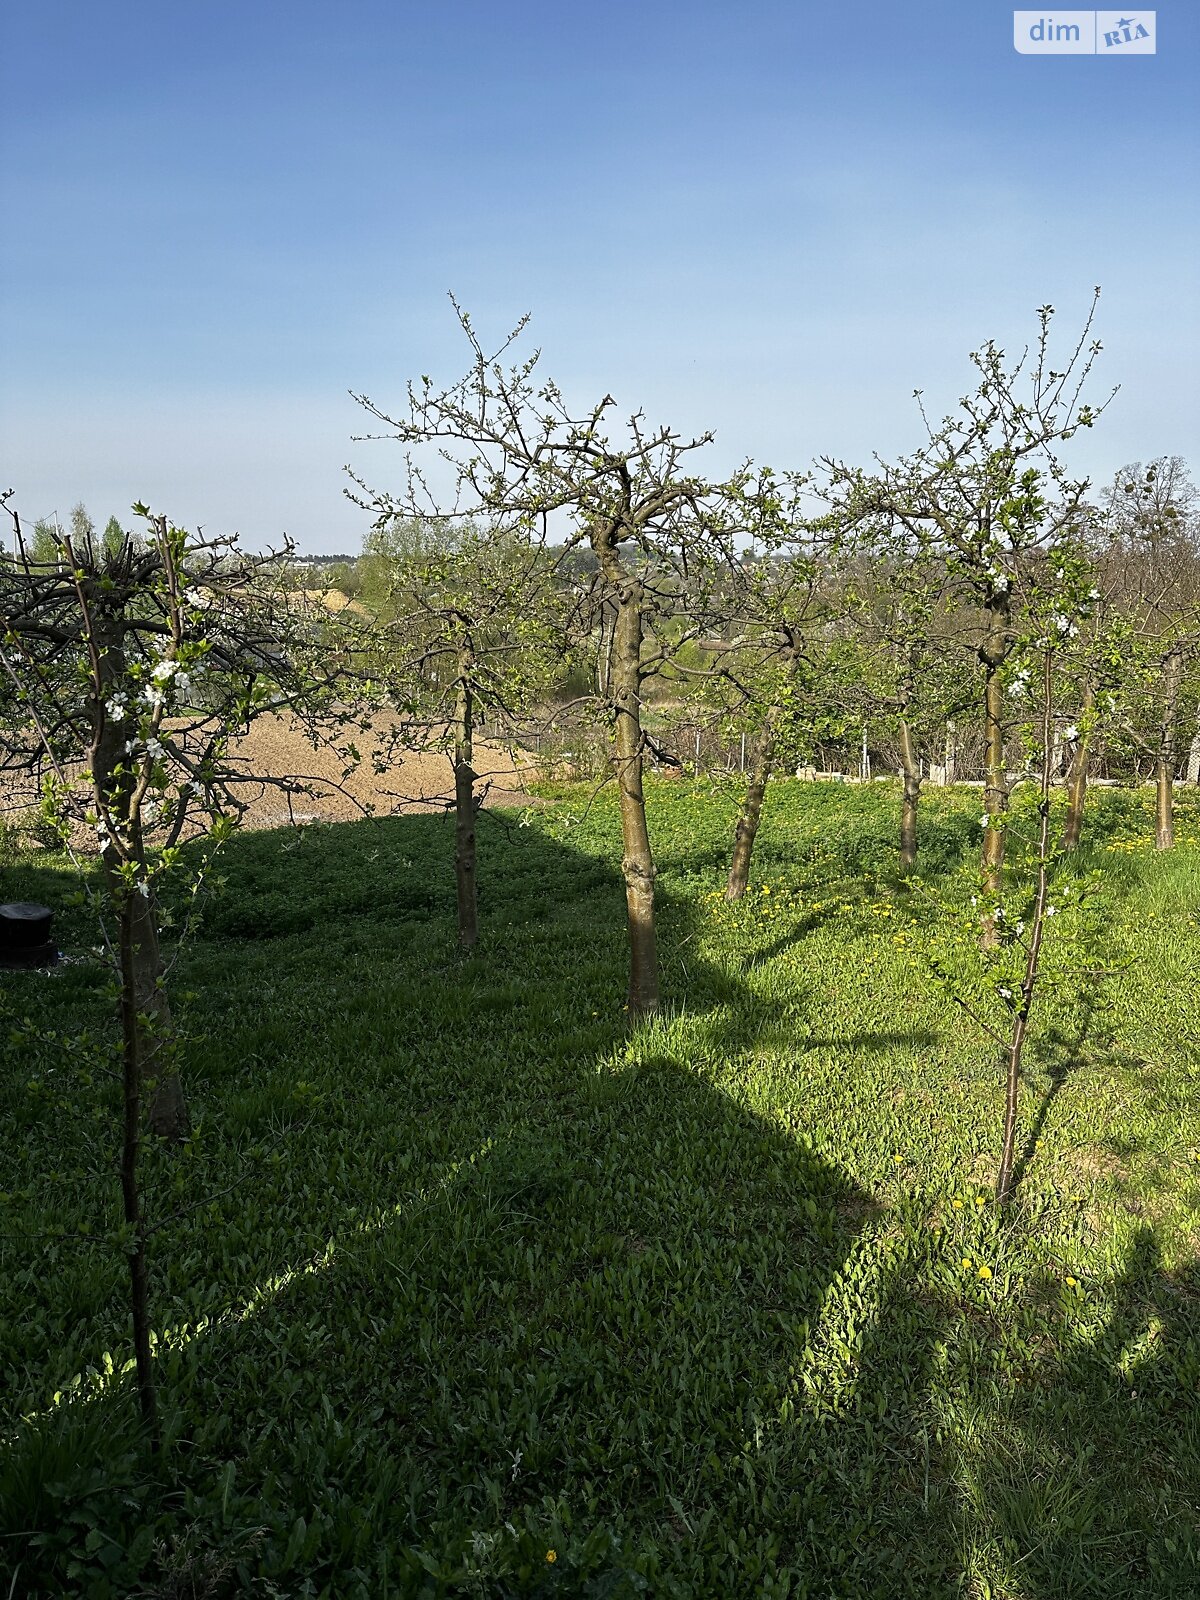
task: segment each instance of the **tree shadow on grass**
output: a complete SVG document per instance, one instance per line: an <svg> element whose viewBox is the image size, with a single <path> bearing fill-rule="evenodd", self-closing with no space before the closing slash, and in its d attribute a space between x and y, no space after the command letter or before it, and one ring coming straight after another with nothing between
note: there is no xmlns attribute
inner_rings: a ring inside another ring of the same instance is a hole
<svg viewBox="0 0 1200 1600"><path fill-rule="evenodd" d="M812 932L833 918L834 911L831 905L818 911L809 911L787 930L746 955L742 962L743 970L749 972L757 968L768 966L782 955L802 944Z"/></svg>
<svg viewBox="0 0 1200 1600"><path fill-rule="evenodd" d="M1200 1281L1195 1270L1164 1271L1152 1231L1141 1230L1113 1282L1076 1283L1068 1270L1029 1269L1009 1286L998 1271L981 1282L975 1268L997 1258L998 1239L970 1246L967 1258L935 1217L928 1232L912 1230L888 1265L842 1416L848 1438L886 1440L889 1470L878 1478L877 1514L886 1539L922 1555L929 1595L992 1594L1023 1600L1122 1600L1128 1596L1178 1600L1200 1593ZM1025 1223L1017 1211L1002 1223L1002 1256L1019 1260Z"/></svg>
<svg viewBox="0 0 1200 1600"><path fill-rule="evenodd" d="M1150 1259L1116 1296L1133 1331L1115 1358L1057 1302L1012 1331L987 1296L937 1286L944 1250L918 1222L877 1283L858 1246L874 1205L826 1160L715 1086L723 1037L761 1021L763 1003L689 954L689 986L712 1011L711 1049L686 1057L667 1023L627 1036L616 1003L625 975L623 901L614 871L531 830L521 830L519 861L493 851L483 949L459 957L441 819L404 817L373 827L239 840L225 859L231 885L178 974L202 993L190 1023L212 1138L190 1158L189 1196L237 1186L162 1234L154 1259L159 1325L210 1313L216 1320L160 1355L171 1456L148 1467L119 1389L20 1429L0 1468L0 1572L21 1561L17 1593L134 1592L154 1575L160 1595L295 1592L308 1582L337 1595L656 1594L951 1596L980 1551L1014 1595L1183 1593L1148 1529L1190 1514L1181 1488L1197 1441L1182 1398L1158 1409L1162 1437L1130 1422L1121 1375L1131 1355L1183 1398L1195 1391L1195 1310ZM44 1352L47 1333L70 1350L126 1347L119 1261L63 1304L63 1267L46 1273L35 1249L25 1267L50 1311L5 1324L12 1362L40 1373L27 1410L59 1381ZM73 1124L33 1113L20 1125L33 1161L69 1169ZM694 911L674 900L663 923L668 952L697 933ZM1105 1447L1102 1510L1054 1487L1083 1485ZM1013 1393L1015 1350L1031 1393Z"/></svg>
<svg viewBox="0 0 1200 1600"><path fill-rule="evenodd" d="M1022 1383L1013 1385L997 1422L994 1447L966 1468L969 1501L990 1533L994 1566L1033 1600L1072 1600L1076 1597L1190 1597L1200 1592L1200 1281L1194 1263L1184 1270L1164 1271L1153 1232L1145 1227L1133 1238L1123 1269L1110 1289L1047 1276L1038 1288L1053 1332L1040 1349L1032 1350ZM1100 1293L1105 1309L1098 1325L1089 1307L1089 1297Z"/></svg>
<svg viewBox="0 0 1200 1600"><path fill-rule="evenodd" d="M331 1585L337 1594L445 1594L538 1592L553 1550L557 1593L583 1593L585 1582L604 1580L595 1593L769 1593L776 1571L826 1573L825 1533L844 1521L844 1491L794 1377L829 1289L843 1267L861 1214L857 1192L827 1163L736 1105L681 1061L637 1051L621 1070L576 1070L536 1117L498 1113L490 1141L357 1231L345 1216L332 1221L333 1249L260 1297L249 1314L197 1336L161 1361L173 1445L168 1496L190 1499L188 1517L160 1522L161 1557L144 1550L143 1580L188 1550L197 1575L240 1539L248 1582ZM73 1463L79 1502L102 1529L93 1549L115 1563L168 1493L129 1506L97 1485L108 1450L93 1439L94 1461ZM24 1593L57 1592L28 1548Z"/></svg>
<svg viewBox="0 0 1200 1600"><path fill-rule="evenodd" d="M1073 1076L1089 1063L1089 1040L1096 1017L1097 1001L1093 990L1084 990L1080 998L1079 1013L1074 1025L1069 1031L1055 1025L1040 1038L1025 1067L1026 1073L1041 1064L1045 1075L1045 1086L1018 1153L1013 1169L1013 1192L1018 1190L1034 1159L1046 1124L1057 1100Z"/></svg>
<svg viewBox="0 0 1200 1600"><path fill-rule="evenodd" d="M562 1594L606 1572L613 1585L678 1581L693 1592L769 1593L774 1569L824 1571L822 1527L841 1516L837 1475L824 1465L794 1372L865 1211L843 1174L713 1086L704 1063L677 1059L660 1023L628 1036L615 999L625 988L624 905L616 872L531 828L491 857L480 888L486 940L469 958L458 955L441 819L403 816L368 826L237 837L221 857L229 891L211 904L172 981L199 998L180 1007L202 1130L179 1197L167 1156L147 1160L152 1215L183 1212L153 1243L154 1304L160 1328L209 1319L159 1353L170 1457L147 1468L119 1386L14 1430L0 1468L7 1495L0 1558L30 1596L90 1583L134 1586L189 1566L192 1588L329 1581L337 1594L535 1592L552 1565ZM120 1260L105 1260L76 1284L69 1325L57 1326L53 1277L45 1314L12 1329L9 1372L27 1368L15 1405L30 1412L99 1350L126 1347ZM23 1108L26 1167L79 1165L78 1221L113 1201L105 1175L84 1175L71 1124L48 1127L34 1102ZM696 992L735 997L737 985L691 957ZM674 905L670 940L688 939L688 911Z"/></svg>
<svg viewBox="0 0 1200 1600"><path fill-rule="evenodd" d="M738 1107L682 1063L650 1053L618 1070L584 1075L541 1117L506 1127L487 1152L463 1168L414 1227L396 1221L270 1308L271 1321L318 1332L339 1315L374 1333L373 1348L354 1338L314 1365L315 1382L334 1388L361 1420L383 1409L356 1444L351 1500L369 1501L381 1463L404 1485L404 1510L376 1506L371 1536L396 1552L418 1548L454 1592L475 1557L492 1578L518 1577L523 1558L557 1551L560 1584L590 1574L589 1539L606 1567L640 1570L655 1592L672 1580L695 1592L753 1592L774 1567L820 1560L797 1531L825 1508L832 1487L782 1408L810 1326L850 1247L853 1190L834 1170ZM307 1486L317 1503L347 1492L347 1472ZM263 1336L260 1326L244 1353L253 1364ZM287 1428L290 1449L303 1448L303 1431Z"/></svg>

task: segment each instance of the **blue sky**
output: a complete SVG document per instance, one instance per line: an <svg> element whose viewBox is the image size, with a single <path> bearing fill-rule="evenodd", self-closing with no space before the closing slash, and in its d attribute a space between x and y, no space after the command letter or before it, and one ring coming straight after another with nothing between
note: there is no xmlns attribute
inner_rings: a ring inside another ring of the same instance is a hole
<svg viewBox="0 0 1200 1600"><path fill-rule="evenodd" d="M0 41L0 474L29 518L84 501L100 520L142 497L177 521L266 543L287 530L305 550L359 549L366 519L342 495L347 460L378 486L399 486L398 448L350 442L366 425L346 390L398 405L410 375L457 376L466 354L445 294L452 289L488 339L530 310L545 372L583 403L603 392L687 431L715 428L714 470L748 455L784 467L830 452L854 460L916 444L915 387L939 414L971 383L966 353L989 335L1013 351L1035 330L1034 308L1051 301L1066 339L1101 283L1099 384L1123 390L1072 462L1100 477L1127 459L1179 452L1200 469L1200 218L1200 9L1189 0L1158 8L1158 55L1125 60L1017 55L1010 8L987 1L708 4L407 3L403 0L205 0L8 3Z"/></svg>

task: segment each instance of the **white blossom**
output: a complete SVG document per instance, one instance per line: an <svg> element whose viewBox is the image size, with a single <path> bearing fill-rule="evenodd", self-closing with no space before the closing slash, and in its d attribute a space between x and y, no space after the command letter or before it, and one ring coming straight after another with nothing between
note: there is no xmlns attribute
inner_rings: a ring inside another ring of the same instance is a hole
<svg viewBox="0 0 1200 1600"><path fill-rule="evenodd" d="M127 712L126 700L115 694L106 704L106 710L109 716L115 721L123 720Z"/></svg>
<svg viewBox="0 0 1200 1600"><path fill-rule="evenodd" d="M1074 742L1079 736L1079 728L1074 724L1072 724L1063 731L1063 737L1066 742Z"/></svg>
<svg viewBox="0 0 1200 1600"><path fill-rule="evenodd" d="M148 881L143 880L137 884L137 889L144 899L149 899L150 893L150 887Z"/></svg>

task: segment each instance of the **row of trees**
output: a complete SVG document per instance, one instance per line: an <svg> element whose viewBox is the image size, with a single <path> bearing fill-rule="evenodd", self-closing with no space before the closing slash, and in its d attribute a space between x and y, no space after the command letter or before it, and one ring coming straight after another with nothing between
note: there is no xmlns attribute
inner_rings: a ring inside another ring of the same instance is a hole
<svg viewBox="0 0 1200 1600"><path fill-rule="evenodd" d="M1080 840L1089 770L1097 757L1156 778L1158 843L1173 842L1172 790L1200 696L1200 557L1195 490L1177 457L1127 469L1099 495L1063 465L1069 441L1105 410L1086 395L1099 345L1091 338L1095 302L1079 336L1056 365L1051 349L1052 307L1041 308L1035 344L1013 362L992 342L972 354L978 385L937 425L917 399L926 439L912 455L866 468L827 458L808 474L777 474L749 463L719 479L703 472L709 434L687 439L636 414L618 425L611 395L578 410L538 374L538 355L512 360L524 323L491 355L460 311L472 361L462 378L442 389L421 378L398 414L356 395L382 437L404 448L403 483L382 492L355 476L350 496L373 517L357 576L358 604L333 620L304 593L289 593L286 554L248 561L231 546L194 545L152 518L150 536L96 535L79 507L69 534L40 525L5 579L6 693L36 718L8 717L1 764L63 760L71 751L109 754L113 727L98 712L116 681L138 694L145 665L110 649L91 670L98 701L63 698L80 651L97 644L87 607L117 608L122 640L173 639L175 669L201 651L207 667L196 735L148 734L171 758L173 791L154 798L154 824L173 846L202 793L215 820L237 818L237 772L220 757L253 710L282 701L332 726L381 703L400 713L382 757L440 742L453 763L460 939L476 941L474 817L480 801L478 738L528 747L537 729L604 727L607 770L619 793L630 950L629 1012L641 1016L660 1003L654 925L655 866L642 789L645 765L674 760L660 734L672 715L745 733L751 770L727 885L732 899L746 890L764 792L774 766L854 728L892 755L903 782L899 866L917 864L921 789L931 768L963 777L972 745L982 755L984 892L1000 895L1010 787L1046 761L1069 790L1068 847ZM1030 762L1032 661L1048 634L1058 647L1050 751ZM170 622L152 593L166 578L165 536L201 568L177 579L204 604ZM214 663L229 679L214 696Z"/></svg>
<svg viewBox="0 0 1200 1600"><path fill-rule="evenodd" d="M921 787L931 764L953 769L958 742L977 729L985 771L980 934L985 947L1004 945L1006 819L1014 780L1031 775L1040 786L1038 881L1019 992L1009 990L1007 1153L1010 1174L1020 1056L1035 988L1050 865L1049 803L1057 777L1070 791L1065 846L1081 839L1089 764L1098 748L1123 742L1155 770L1159 844L1172 843L1172 794L1186 709L1200 697L1200 554L1194 489L1177 459L1130 469L1098 497L1062 464L1066 445L1105 410L1085 394L1098 351L1089 319L1058 366L1050 353L1052 307L1041 308L1035 345L1014 362L991 342L973 355L979 382L910 456L865 468L826 458L809 473L776 473L748 462L721 477L704 472L711 435L685 437L636 413L620 424L611 395L577 409L514 348L524 323L492 354L460 311L471 359L464 376L443 389L422 377L396 413L358 395L378 437L403 446L404 480L392 491L353 477L351 496L373 519L356 577L359 603L335 616L297 580L287 550L246 557L233 540L194 539L142 505L137 536L111 522L101 536L78 507L67 530L39 523L28 538L8 495L14 553L0 569L0 771L38 774L47 812L68 848L100 856L102 921L120 996L124 1100L122 1175L139 1380L148 1422L154 1413L137 1156L143 1129L178 1142L189 1129L162 956L164 880L175 873L194 891L206 853L180 849L193 836L217 845L238 822L248 782L296 789L302 780L247 771L235 740L254 717L287 709L356 762L354 727L385 707L393 716L373 759L388 768L405 749L442 745L452 765L458 924L464 948L477 941L475 816L482 797L478 739L524 746L550 722L603 728L608 776L618 791L629 950L628 1012L642 1018L660 1006L653 845L642 785L647 764L671 760L657 732L672 711L745 732L752 758L726 886L731 900L746 892L763 798L776 763L856 725L892 746L903 781L899 868L917 865Z"/></svg>
<svg viewBox="0 0 1200 1600"><path fill-rule="evenodd" d="M377 519L367 552L366 600L413 566L393 542L399 529L452 551L462 525L489 530L483 545L520 551L523 617L542 617L542 639L578 691L555 715L599 711L610 727L610 771L619 788L631 955L630 1011L652 1010L658 999L653 936L653 859L641 794L643 762L662 756L645 713L650 696L694 719L697 712L752 733L751 777L728 885L731 898L745 890L763 792L776 758L852 724L891 744L905 786L899 855L906 871L916 864L921 783L932 765L954 769L958 742L982 741L985 892L1000 895L1011 783L1033 771L1020 735L1034 725L1032 671L1048 634L1058 649L1049 764L1069 785L1068 846L1079 841L1089 768L1098 749L1130 771L1149 765L1157 782L1159 844L1173 841L1172 794L1188 712L1199 696L1200 558L1194 489L1177 458L1127 469L1099 496L1064 466L1070 440L1106 409L1086 395L1100 345L1091 338L1095 302L1077 340L1056 365L1050 342L1053 308L1041 308L1036 343L1013 362L992 342L973 354L979 383L939 425L925 421L925 441L911 456L865 469L828 458L812 474L780 476L747 465L718 482L699 470L707 437L685 440L636 416L616 431L610 396L588 411L570 412L555 385L534 383L535 360L504 366L508 347L488 357L464 316L473 362L463 379L441 391L422 379L399 416L357 397L405 453L407 480L402 494L354 493ZM546 705L544 670L498 704L500 730L516 737ZM498 604L483 651L515 647ZM453 484L435 495L421 453L435 452ZM477 533L456 567L480 575Z"/></svg>

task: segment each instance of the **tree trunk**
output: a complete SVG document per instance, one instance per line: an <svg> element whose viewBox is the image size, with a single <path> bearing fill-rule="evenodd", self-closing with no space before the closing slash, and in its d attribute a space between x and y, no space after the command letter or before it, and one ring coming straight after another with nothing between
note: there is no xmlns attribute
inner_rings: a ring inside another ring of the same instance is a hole
<svg viewBox="0 0 1200 1600"><path fill-rule="evenodd" d="M984 829L981 863L985 890L989 896L997 896L1001 890L1005 840L1002 825L1008 802L1003 710L1003 692L1000 674L1009 649L1009 599L1007 593L994 596L988 607L988 627L979 654L985 670L984 695L984 722L986 757L984 808L989 820ZM996 935L994 917L990 910L983 917L981 930L984 947L994 946Z"/></svg>
<svg viewBox="0 0 1200 1600"><path fill-rule="evenodd" d="M734 847L726 886L726 899L731 902L742 898L748 885L753 848L758 829L765 790L772 769L778 712L773 706L768 711L754 746L751 777L742 811L736 826Z"/></svg>
<svg viewBox="0 0 1200 1600"><path fill-rule="evenodd" d="M1064 850L1074 851L1080 842L1086 795L1087 778L1091 749L1090 717L1095 705L1095 686L1089 678L1084 685L1082 709L1083 726L1075 745L1068 776L1068 806L1063 838Z"/></svg>
<svg viewBox="0 0 1200 1600"><path fill-rule="evenodd" d="M1156 803L1155 808L1156 848L1160 850L1172 849L1174 844L1173 791L1173 766L1160 756L1156 764Z"/></svg>
<svg viewBox="0 0 1200 1600"><path fill-rule="evenodd" d="M478 935L476 876L475 807L473 757L473 696L468 675L469 661L460 658L460 675L457 693L454 764L455 788L455 858L459 944L465 951L474 947Z"/></svg>
<svg viewBox="0 0 1200 1600"><path fill-rule="evenodd" d="M899 723L899 740L903 779L903 792L900 831L900 848L899 865L901 873L910 873L915 869L918 846L917 829L918 809L922 782L919 762L910 722L902 717Z"/></svg>
<svg viewBox="0 0 1200 1600"><path fill-rule="evenodd" d="M1163 658L1163 702L1155 767L1156 777L1156 849L1171 849L1174 844L1173 789L1176 765L1176 733L1183 665L1183 651L1176 645Z"/></svg>
<svg viewBox="0 0 1200 1600"><path fill-rule="evenodd" d="M153 896L122 884L112 848L102 853L103 871L111 904L128 906L122 914L121 938L130 940L128 952L122 951L122 1005L132 1004L138 1032L137 1054L148 1126L152 1132L175 1143L187 1137L190 1124L175 1056L175 1038L172 1015L162 980L163 968ZM102 798L122 839L125 857L135 865L137 881L148 886L147 862L139 815L134 813L134 780L125 748L125 727L96 707L92 753L93 782L98 799ZM91 620L95 634L101 707L117 690L134 703L137 689L129 683L122 640L116 626L95 609Z"/></svg>
<svg viewBox="0 0 1200 1600"><path fill-rule="evenodd" d="M613 642L611 685L614 720L613 762L619 793L623 849L622 870L625 884L630 951L628 1010L632 1018L656 1012L660 1001L655 922L655 870L647 825L643 789L643 734L641 722L641 670L642 618L640 585L635 582L625 585L620 593Z"/></svg>
<svg viewBox="0 0 1200 1600"><path fill-rule="evenodd" d="M139 1408L154 1451L159 1447L156 1386L151 1347L146 1240L139 1193L138 1160L141 1138L141 1095L144 1067L139 1055L144 1035L134 998L137 987L134 954L137 942L134 902L142 897L126 890L121 911L120 943L123 1062L123 1129L121 1167L123 1218L130 1233L126 1245L130 1276L130 1304Z"/></svg>
<svg viewBox="0 0 1200 1600"><path fill-rule="evenodd" d="M133 944L130 954L134 996L139 1026L139 1058L147 1104L147 1123L152 1133L176 1143L186 1138L191 1125L177 1068L175 1031L168 999L162 983L163 968L157 930L154 899L133 893L130 921Z"/></svg>
<svg viewBox="0 0 1200 1600"><path fill-rule="evenodd" d="M1048 910L1047 904L1050 881L1051 746L1053 721L1053 669L1051 656L1048 651L1043 659L1041 738L1042 764L1038 806L1039 824L1036 887L1024 977L1012 1018L1012 1029L1005 1055L1005 1108L1000 1159L995 1191L997 1204L1004 1207L1013 1194L1017 1128L1023 1052L1028 1034L1029 1021L1039 977L1039 966Z"/></svg>

